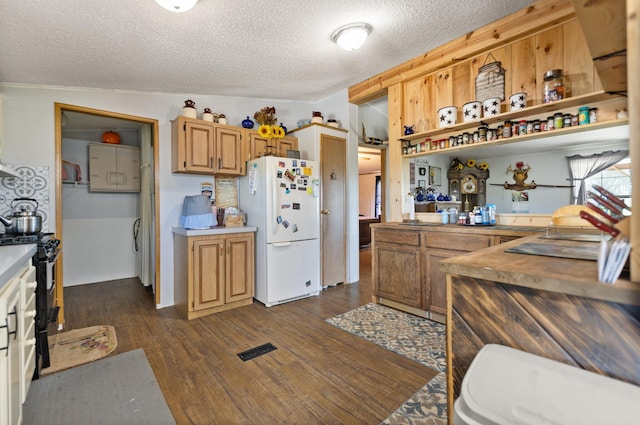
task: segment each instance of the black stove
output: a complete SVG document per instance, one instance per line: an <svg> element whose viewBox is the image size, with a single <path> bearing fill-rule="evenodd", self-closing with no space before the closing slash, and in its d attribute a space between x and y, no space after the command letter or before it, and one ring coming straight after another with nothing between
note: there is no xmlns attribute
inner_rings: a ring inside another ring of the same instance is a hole
<svg viewBox="0 0 640 425"><path fill-rule="evenodd" d="M53 233L41 233L26 235L14 235L0 234L0 246L26 244L37 244L37 250L32 259L36 272L36 309L35 324L36 352L36 366L33 379L37 379L40 374L40 370L50 366L48 342L48 324L57 321L59 307L55 305L55 301L53 296L55 288L54 281L55 274L54 269L56 260L61 250L60 243Z"/></svg>

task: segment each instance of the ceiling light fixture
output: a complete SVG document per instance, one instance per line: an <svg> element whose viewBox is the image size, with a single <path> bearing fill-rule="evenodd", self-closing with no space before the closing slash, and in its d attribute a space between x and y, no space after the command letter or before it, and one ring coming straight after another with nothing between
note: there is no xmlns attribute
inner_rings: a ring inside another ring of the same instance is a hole
<svg viewBox="0 0 640 425"><path fill-rule="evenodd" d="M371 25L364 23L353 23L341 27L334 31L330 39L337 44L343 49L347 51L352 51L358 49L363 45L372 29Z"/></svg>
<svg viewBox="0 0 640 425"><path fill-rule="evenodd" d="M155 2L164 8L170 11L175 12L186 12L194 7L198 0L155 0Z"/></svg>

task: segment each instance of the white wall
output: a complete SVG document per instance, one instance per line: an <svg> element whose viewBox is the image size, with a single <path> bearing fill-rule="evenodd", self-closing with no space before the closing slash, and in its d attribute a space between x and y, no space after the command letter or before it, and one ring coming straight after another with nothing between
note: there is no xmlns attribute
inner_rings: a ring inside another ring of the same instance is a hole
<svg viewBox="0 0 640 425"><path fill-rule="evenodd" d="M51 167L55 166L54 102L64 103L159 120L159 159L160 215L159 219L161 248L160 259L161 299L159 307L173 305L173 241L171 227L177 226L184 196L198 193L202 176L171 174L171 146L170 121L178 115L186 99L194 100L199 111L207 105L217 112L226 114L229 124L238 125L247 116L265 106L276 106L278 121L291 128L295 127L299 119L310 118L312 110L322 110L326 116L331 113L343 123L349 123L349 111L346 90L336 95L327 98L317 104L268 99L259 99L179 94L142 93L100 90L0 85L0 97L2 101L1 133L2 147L2 160L7 164L47 165ZM355 257L352 253L349 263L352 277L354 272L353 262L357 273L357 222L349 229L348 247L355 246ZM351 193L348 208L357 221L357 197ZM356 144L349 152L347 164L357 164ZM357 165L355 165L353 179L357 194ZM50 199L55 199L55 187L50 188Z"/></svg>

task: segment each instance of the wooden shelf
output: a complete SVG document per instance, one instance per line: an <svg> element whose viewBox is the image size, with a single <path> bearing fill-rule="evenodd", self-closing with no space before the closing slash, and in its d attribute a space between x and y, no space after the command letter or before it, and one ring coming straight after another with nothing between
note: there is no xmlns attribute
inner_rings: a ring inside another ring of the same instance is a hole
<svg viewBox="0 0 640 425"><path fill-rule="evenodd" d="M443 138L438 136L461 133L465 130L479 127L483 123L487 125L500 123L511 120L556 112L563 109L587 105L587 104L612 99L617 96L601 91L590 94L572 97L548 103L540 104L515 111L511 111L483 118L476 121L462 123L451 126L436 129L425 132L408 135L403 136L400 140L408 142L416 140L423 140L426 138Z"/></svg>
<svg viewBox="0 0 640 425"><path fill-rule="evenodd" d="M433 155L446 154L457 154L463 152L469 152L482 149L482 158L488 158L509 154L516 148L518 153L538 152L546 150L555 150L586 143L629 139L628 119L625 118L590 124L565 128L554 130L504 138L486 142L463 145L411 154L403 155L403 158L410 158ZM581 136L578 144L574 136L579 133L586 133Z"/></svg>

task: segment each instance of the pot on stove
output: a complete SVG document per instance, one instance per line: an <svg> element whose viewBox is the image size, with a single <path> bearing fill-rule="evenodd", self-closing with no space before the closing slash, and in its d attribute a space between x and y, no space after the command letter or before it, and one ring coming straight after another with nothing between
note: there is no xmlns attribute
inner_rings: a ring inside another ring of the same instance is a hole
<svg viewBox="0 0 640 425"><path fill-rule="evenodd" d="M12 213L9 219L2 217L1 223L5 225L7 234L17 235L18 234L36 234L41 231L42 223L42 216L38 215L37 211L39 204L35 199L27 198L17 198L12 201L11 205ZM22 201L26 201L35 203L35 207L32 212L23 207L18 210L15 208L16 203Z"/></svg>

